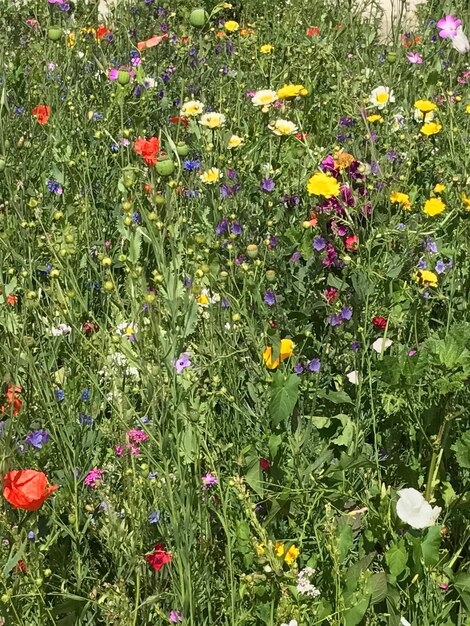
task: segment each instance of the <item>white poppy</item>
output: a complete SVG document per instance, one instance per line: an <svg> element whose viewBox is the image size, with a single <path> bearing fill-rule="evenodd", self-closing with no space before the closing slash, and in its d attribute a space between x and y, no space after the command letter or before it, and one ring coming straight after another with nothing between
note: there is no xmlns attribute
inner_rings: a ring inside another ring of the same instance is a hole
<svg viewBox="0 0 470 626"><path fill-rule="evenodd" d="M369 101L375 106L379 109L383 109L390 103L396 102L392 91L389 87L381 86L374 89L373 89L369 97Z"/></svg>
<svg viewBox="0 0 470 626"><path fill-rule="evenodd" d="M401 617L400 624L402 626L411 626L410 622L403 617Z"/></svg>
<svg viewBox="0 0 470 626"><path fill-rule="evenodd" d="M413 488L406 488L397 492L399 497L396 509L398 517L413 528L418 529L422 529L434 525L442 509L436 506L433 508L427 501L420 492Z"/></svg>
<svg viewBox="0 0 470 626"><path fill-rule="evenodd" d="M457 29L457 35L452 38L452 47L460 53L464 53L470 51L470 43L467 37L463 31L461 25Z"/></svg>
<svg viewBox="0 0 470 626"><path fill-rule="evenodd" d="M391 346L393 342L389 339L379 338L372 345L373 349L378 353L381 354Z"/></svg>
<svg viewBox="0 0 470 626"><path fill-rule="evenodd" d="M351 384L357 385L359 381L359 375L358 371L354 370L346 374L346 376L348 380Z"/></svg>

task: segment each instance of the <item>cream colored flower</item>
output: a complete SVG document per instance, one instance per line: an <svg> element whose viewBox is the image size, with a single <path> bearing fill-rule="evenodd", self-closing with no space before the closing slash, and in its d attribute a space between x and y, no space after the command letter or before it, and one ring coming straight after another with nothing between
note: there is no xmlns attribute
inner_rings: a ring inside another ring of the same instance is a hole
<svg viewBox="0 0 470 626"><path fill-rule="evenodd" d="M373 349L378 353L381 354L385 352L392 344L393 343L391 339L378 338L372 345Z"/></svg>
<svg viewBox="0 0 470 626"><path fill-rule="evenodd" d="M254 106L269 107L277 98L277 92L269 89L263 90L258 90L252 98L252 102Z"/></svg>
<svg viewBox="0 0 470 626"><path fill-rule="evenodd" d="M181 108L180 115L186 117L194 117L201 114L204 108L204 104L201 102L196 100L192 100L184 103Z"/></svg>
<svg viewBox="0 0 470 626"><path fill-rule="evenodd" d="M389 103L393 103L395 100L392 90L388 87L383 86L379 86L372 91L369 97L369 101L379 109L385 108Z"/></svg>
<svg viewBox="0 0 470 626"><path fill-rule="evenodd" d="M297 132L298 130L297 126L292 122L287 120L279 119L269 125L269 127L273 132L275 134L279 136L284 136L293 134Z"/></svg>
<svg viewBox="0 0 470 626"><path fill-rule="evenodd" d="M199 124L211 129L215 129L220 128L224 125L226 119L225 115L220 113L212 112L210 113L206 113L202 115L200 121L199 119Z"/></svg>
<svg viewBox="0 0 470 626"><path fill-rule="evenodd" d="M233 134L229 139L228 143L228 147L229 149L233 149L239 147L243 142L243 138L237 135Z"/></svg>
<svg viewBox="0 0 470 626"><path fill-rule="evenodd" d="M222 172L217 168L213 167L207 170L200 174L201 181L207 184L215 184L222 176Z"/></svg>

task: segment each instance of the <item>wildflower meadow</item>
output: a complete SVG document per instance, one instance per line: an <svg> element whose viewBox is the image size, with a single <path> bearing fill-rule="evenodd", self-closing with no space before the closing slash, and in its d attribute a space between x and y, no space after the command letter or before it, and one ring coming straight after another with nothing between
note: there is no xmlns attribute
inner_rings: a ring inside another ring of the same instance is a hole
<svg viewBox="0 0 470 626"><path fill-rule="evenodd" d="M396 19L385 38L378 13L350 0L120 0L102 17L98 0L0 0L0 625L5 626L318 626L470 626L470 314L470 6L467 0L427 0L411 26Z"/></svg>

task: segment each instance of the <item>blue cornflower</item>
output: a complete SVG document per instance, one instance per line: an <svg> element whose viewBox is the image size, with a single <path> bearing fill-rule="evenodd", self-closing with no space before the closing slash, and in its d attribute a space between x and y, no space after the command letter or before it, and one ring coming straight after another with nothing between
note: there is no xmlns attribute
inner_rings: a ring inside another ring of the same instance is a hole
<svg viewBox="0 0 470 626"><path fill-rule="evenodd" d="M57 389L55 393L56 399L59 401L63 401L65 397L65 394L63 390L61 389Z"/></svg>
<svg viewBox="0 0 470 626"><path fill-rule="evenodd" d="M92 426L94 422L94 419L90 416L82 412L80 412L78 417L78 421L81 426Z"/></svg>
<svg viewBox="0 0 470 626"><path fill-rule="evenodd" d="M160 519L161 515L160 511L158 510L153 510L155 511L151 511L148 516L149 523L154 524L158 523Z"/></svg>
<svg viewBox="0 0 470 626"><path fill-rule="evenodd" d="M82 401L86 402L89 400L91 391L89 390L91 389L86 389L82 392L81 397Z"/></svg>

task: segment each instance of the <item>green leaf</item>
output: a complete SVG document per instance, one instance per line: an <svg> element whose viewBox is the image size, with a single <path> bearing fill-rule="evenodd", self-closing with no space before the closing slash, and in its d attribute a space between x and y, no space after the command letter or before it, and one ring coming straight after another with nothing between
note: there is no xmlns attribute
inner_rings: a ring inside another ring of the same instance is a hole
<svg viewBox="0 0 470 626"><path fill-rule="evenodd" d="M248 466L247 471L245 477L246 482L257 495L263 499L264 491L261 472L259 459L257 455L250 456L248 459Z"/></svg>
<svg viewBox="0 0 470 626"><path fill-rule="evenodd" d="M370 596L366 596L356 601L352 607L345 611L344 616L344 622L345 626L357 626L362 620L369 606L370 602Z"/></svg>
<svg viewBox="0 0 470 626"><path fill-rule="evenodd" d="M5 565L3 571L4 576L7 576L18 563L24 554L27 543L27 539L25 539L18 549L9 559Z"/></svg>
<svg viewBox="0 0 470 626"><path fill-rule="evenodd" d="M342 563L353 547L353 537L352 526L347 522L343 522L341 526L338 527L337 534L338 541L339 559Z"/></svg>
<svg viewBox="0 0 470 626"><path fill-rule="evenodd" d="M343 391L334 391L318 389L317 392L318 397L326 399L335 404L340 404L344 403L353 404L353 401L347 393Z"/></svg>
<svg viewBox="0 0 470 626"><path fill-rule="evenodd" d="M271 399L269 407L269 412L271 416L272 426L277 427L280 423L291 415L298 400L300 377L295 374L292 374L286 377L280 372L277 372L273 380L271 392Z"/></svg>
<svg viewBox="0 0 470 626"><path fill-rule="evenodd" d="M392 545L390 549L386 551L385 555L385 559L388 566L391 574L396 577L399 577L401 573L405 570L407 563L408 559L408 555L404 545L401 541L399 544Z"/></svg>
<svg viewBox="0 0 470 626"><path fill-rule="evenodd" d="M135 263L139 260L141 248L142 236L142 231L139 227L133 235L130 242L128 258L131 263Z"/></svg>
<svg viewBox="0 0 470 626"><path fill-rule="evenodd" d="M333 443L339 446L344 446L348 447L352 443L354 439L354 435L355 431L353 422L348 416L342 415L336 417L340 418L342 423L342 428L337 432L341 433L335 438L331 439L331 443Z"/></svg>
<svg viewBox="0 0 470 626"><path fill-rule="evenodd" d="M379 572L374 574L367 580L365 588L367 592L372 596L370 600L371 604L376 604L382 602L386 598L387 594L387 578L385 572Z"/></svg>
<svg viewBox="0 0 470 626"><path fill-rule="evenodd" d="M461 598L467 610L470 612L470 574L464 573L463 572L456 575L454 581L454 586Z"/></svg>
<svg viewBox="0 0 470 626"><path fill-rule="evenodd" d="M455 452L456 460L460 467L466 469L470 469L470 432L468 429L462 436L451 448Z"/></svg>
<svg viewBox="0 0 470 626"><path fill-rule="evenodd" d="M421 544L422 553L425 566L433 566L437 564L439 560L439 550L442 538L440 525L430 526L424 539Z"/></svg>

